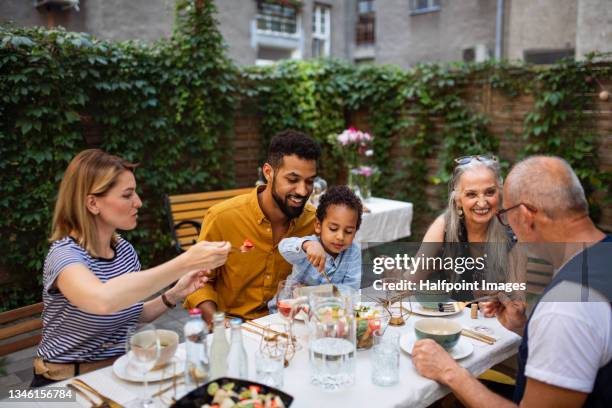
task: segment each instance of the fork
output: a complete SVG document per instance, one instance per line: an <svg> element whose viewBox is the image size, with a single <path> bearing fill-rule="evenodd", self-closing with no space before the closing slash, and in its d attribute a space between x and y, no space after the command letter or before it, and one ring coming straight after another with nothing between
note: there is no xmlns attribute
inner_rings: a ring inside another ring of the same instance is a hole
<svg viewBox="0 0 612 408"><path fill-rule="evenodd" d="M85 389L89 391L97 397L102 401L102 405L99 406L102 408L123 408L123 406L108 397L105 396L89 385L82 380L76 378L73 380L73 384L75 383Z"/></svg>
<svg viewBox="0 0 612 408"><path fill-rule="evenodd" d="M74 384L70 383L66 384L68 388L71 388L75 390L77 394L81 395L91 406L93 408L105 408L109 405L103 402L97 404L86 392L79 388Z"/></svg>
<svg viewBox="0 0 612 408"><path fill-rule="evenodd" d="M423 306L424 309L433 310L440 312L455 312L456 310L455 304L451 302L439 302L436 307L427 307Z"/></svg>

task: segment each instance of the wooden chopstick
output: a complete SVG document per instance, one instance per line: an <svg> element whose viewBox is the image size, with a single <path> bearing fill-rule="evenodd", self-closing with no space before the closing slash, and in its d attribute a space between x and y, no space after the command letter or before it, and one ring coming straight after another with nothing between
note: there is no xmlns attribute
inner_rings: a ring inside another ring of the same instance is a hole
<svg viewBox="0 0 612 408"><path fill-rule="evenodd" d="M289 335L286 333L278 331L262 325L253 321L254 320L245 320L244 324L245 323L247 323L252 325L262 330L269 331L275 334L285 338L289 338ZM295 339L295 336L292 337Z"/></svg>
<svg viewBox="0 0 612 408"><path fill-rule="evenodd" d="M489 341L496 342L497 340L496 338L489 336L485 334L468 329L462 329L476 336L478 336L484 339Z"/></svg>
<svg viewBox="0 0 612 408"><path fill-rule="evenodd" d="M246 326L242 325L241 328L251 333L253 333L263 337L263 333L260 332L256 330L250 328Z"/></svg>
<svg viewBox="0 0 612 408"><path fill-rule="evenodd" d="M461 332L462 335L473 339L478 340L487 344L492 345L497 341L494 338L484 335L465 329L464 328Z"/></svg>
<svg viewBox="0 0 612 408"><path fill-rule="evenodd" d="M255 322L251 320L246 320L245 322L263 330L266 330L278 335L285 336L283 337L288 337L288 335L286 333L280 332L260 324Z"/></svg>

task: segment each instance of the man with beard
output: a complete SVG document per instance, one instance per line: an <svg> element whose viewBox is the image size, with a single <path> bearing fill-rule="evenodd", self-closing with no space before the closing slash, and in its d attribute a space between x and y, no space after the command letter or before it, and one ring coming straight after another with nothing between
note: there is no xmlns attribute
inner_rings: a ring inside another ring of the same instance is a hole
<svg viewBox="0 0 612 408"><path fill-rule="evenodd" d="M214 241L229 241L234 248L240 248L247 239L253 243L252 249L247 251L232 251L224 265L212 271L209 280L205 286L186 298L185 308L200 308L206 321L211 324L213 313L219 309L229 315L251 320L268 314L267 302L276 294L278 283L289 275L291 267L279 253L278 244L284 237L300 237L314 234L315 208L307 204L317 172L317 162L321 154L319 145L310 137L297 131L287 130L274 136L271 141L263 171L267 184L256 188L250 193L235 197L211 207L204 218L199 240Z"/></svg>

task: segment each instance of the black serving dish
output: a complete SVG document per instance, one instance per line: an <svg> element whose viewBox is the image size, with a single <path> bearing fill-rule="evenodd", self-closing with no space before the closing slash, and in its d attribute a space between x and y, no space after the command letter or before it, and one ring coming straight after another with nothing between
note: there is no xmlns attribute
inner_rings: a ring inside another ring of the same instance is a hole
<svg viewBox="0 0 612 408"><path fill-rule="evenodd" d="M294 399L291 395L272 387L255 382L244 380L225 377L222 377L209 382L195 389L176 402L171 408L199 408L204 404L210 404L214 397L208 394L207 389L210 384L216 382L221 387L226 384L230 383L234 383L238 391L243 388L247 388L254 385L260 387L260 393L266 394L271 393L278 395L286 407L290 407Z"/></svg>

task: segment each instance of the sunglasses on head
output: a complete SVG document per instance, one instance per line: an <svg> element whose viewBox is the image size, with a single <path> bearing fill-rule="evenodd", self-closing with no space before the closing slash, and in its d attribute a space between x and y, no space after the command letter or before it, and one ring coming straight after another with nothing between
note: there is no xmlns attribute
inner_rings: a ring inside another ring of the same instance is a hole
<svg viewBox="0 0 612 408"><path fill-rule="evenodd" d="M497 161L497 157L492 155L471 155L467 156L462 156L454 159L454 162L458 165L465 165L475 160L483 162L488 161L492 161L496 162Z"/></svg>

